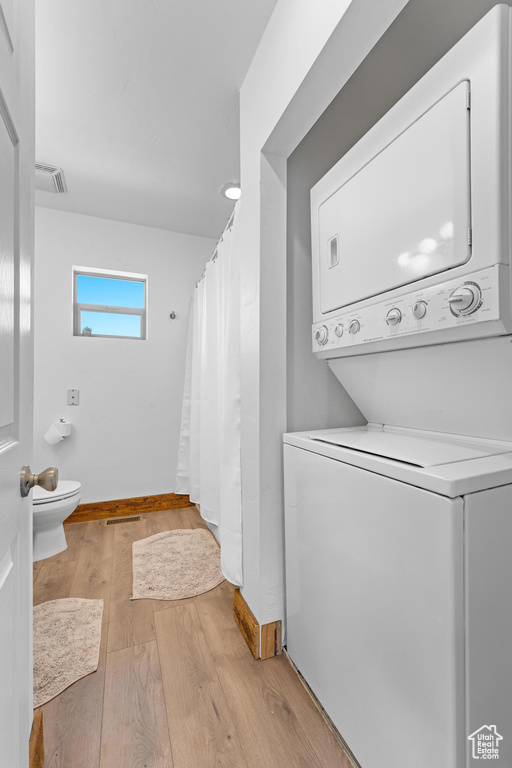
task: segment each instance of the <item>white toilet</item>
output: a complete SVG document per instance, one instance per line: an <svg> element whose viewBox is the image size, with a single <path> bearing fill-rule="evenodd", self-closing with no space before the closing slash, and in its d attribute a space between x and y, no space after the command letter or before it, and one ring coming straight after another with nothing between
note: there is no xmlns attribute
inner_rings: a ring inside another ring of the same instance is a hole
<svg viewBox="0 0 512 768"><path fill-rule="evenodd" d="M38 486L33 487L33 562L41 560L52 556L66 549L67 543L63 526L63 522L77 507L81 498L81 483L77 481L59 481L55 491L49 492Z"/></svg>

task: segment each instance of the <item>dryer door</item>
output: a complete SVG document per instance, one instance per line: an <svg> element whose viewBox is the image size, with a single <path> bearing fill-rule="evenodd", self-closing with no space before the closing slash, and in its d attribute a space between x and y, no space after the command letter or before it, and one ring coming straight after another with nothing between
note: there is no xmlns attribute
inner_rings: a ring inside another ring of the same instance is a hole
<svg viewBox="0 0 512 768"><path fill-rule="evenodd" d="M462 264L470 258L469 232L470 226L470 143L468 99L469 81L462 81L357 172L320 206L318 215L320 306L324 314Z"/></svg>

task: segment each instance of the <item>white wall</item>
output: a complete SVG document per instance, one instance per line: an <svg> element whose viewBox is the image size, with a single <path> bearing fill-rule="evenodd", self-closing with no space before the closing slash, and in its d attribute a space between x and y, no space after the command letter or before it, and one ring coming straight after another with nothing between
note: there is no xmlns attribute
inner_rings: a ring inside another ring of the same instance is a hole
<svg viewBox="0 0 512 768"><path fill-rule="evenodd" d="M58 466L61 478L82 481L82 503L172 492L174 488L181 414L189 304L193 289L216 243L210 239L44 208L36 208L35 253L35 323L34 472L51 465ZM143 340L74 337L72 333L72 265L148 274L148 340ZM52 448L43 439L44 432L53 421L62 417L73 422L73 435ZM80 388L79 406L67 406L67 388ZM168 318L172 309L177 313L175 321Z"/></svg>

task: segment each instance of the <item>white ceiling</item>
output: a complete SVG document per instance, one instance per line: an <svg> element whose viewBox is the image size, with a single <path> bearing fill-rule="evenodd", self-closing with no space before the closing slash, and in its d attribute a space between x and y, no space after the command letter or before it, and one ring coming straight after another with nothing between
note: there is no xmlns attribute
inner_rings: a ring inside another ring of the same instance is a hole
<svg viewBox="0 0 512 768"><path fill-rule="evenodd" d="M36 193L37 205L216 238L222 231L233 205L218 194L223 183L239 178L238 91L277 0L56 0L36 2L36 161L64 168L68 194Z"/></svg>

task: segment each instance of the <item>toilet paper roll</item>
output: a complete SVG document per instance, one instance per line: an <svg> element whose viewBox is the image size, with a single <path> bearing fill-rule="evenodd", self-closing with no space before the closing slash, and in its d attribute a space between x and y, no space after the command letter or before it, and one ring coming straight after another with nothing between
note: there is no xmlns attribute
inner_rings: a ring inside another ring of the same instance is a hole
<svg viewBox="0 0 512 768"><path fill-rule="evenodd" d="M64 437L70 436L71 432L71 422L65 419L61 419L58 421L54 422L54 424L61 435Z"/></svg>
<svg viewBox="0 0 512 768"><path fill-rule="evenodd" d="M71 422L61 418L60 420L53 422L45 434L44 439L51 445L55 445L71 434Z"/></svg>
<svg viewBox="0 0 512 768"><path fill-rule="evenodd" d="M54 422L49 428L45 434L44 438L49 445L55 445L60 442L64 440L64 436L60 433Z"/></svg>

